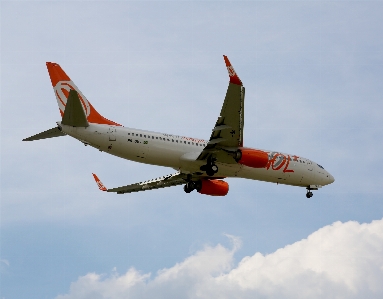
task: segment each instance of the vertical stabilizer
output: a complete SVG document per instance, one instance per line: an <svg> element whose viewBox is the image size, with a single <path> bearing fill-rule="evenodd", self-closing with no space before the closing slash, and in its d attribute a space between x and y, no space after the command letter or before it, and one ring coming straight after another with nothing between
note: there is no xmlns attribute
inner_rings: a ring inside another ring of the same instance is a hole
<svg viewBox="0 0 383 299"><path fill-rule="evenodd" d="M85 114L87 122L92 123L105 124L117 126L121 126L121 125L112 121L107 119L98 113L92 105L81 92L78 88L60 66L59 64L50 62L46 63L50 77L57 101L60 110L61 116L64 116L65 107L67 103L70 91L75 90L81 103L82 108Z"/></svg>

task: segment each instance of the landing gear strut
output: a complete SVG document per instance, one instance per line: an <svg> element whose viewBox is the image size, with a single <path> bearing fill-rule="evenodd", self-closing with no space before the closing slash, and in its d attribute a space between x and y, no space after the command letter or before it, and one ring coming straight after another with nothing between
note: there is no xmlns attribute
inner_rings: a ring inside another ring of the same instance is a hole
<svg viewBox="0 0 383 299"><path fill-rule="evenodd" d="M215 164L216 158L209 156L207 160L207 164L200 167L200 170L205 171L208 176L212 176L216 173L218 172L218 166Z"/></svg>

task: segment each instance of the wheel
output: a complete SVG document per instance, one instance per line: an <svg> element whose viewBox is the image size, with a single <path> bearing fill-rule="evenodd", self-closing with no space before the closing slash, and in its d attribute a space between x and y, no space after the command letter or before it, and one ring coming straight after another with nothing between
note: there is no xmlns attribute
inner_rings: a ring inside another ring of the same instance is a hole
<svg viewBox="0 0 383 299"><path fill-rule="evenodd" d="M211 169L207 169L206 172L206 173L208 176L212 176L216 173Z"/></svg>
<svg viewBox="0 0 383 299"><path fill-rule="evenodd" d="M189 189L192 191L195 189L195 185L193 181L189 180L191 181L187 182L188 188Z"/></svg>
<svg viewBox="0 0 383 299"><path fill-rule="evenodd" d="M198 193L201 189L202 187L202 181L200 180L196 181L194 181L194 187L196 191L197 189Z"/></svg>
<svg viewBox="0 0 383 299"><path fill-rule="evenodd" d="M311 198L313 195L314 194L310 191L309 190L306 194L307 199L308 198Z"/></svg>
<svg viewBox="0 0 383 299"><path fill-rule="evenodd" d="M219 172L218 171L218 166L214 164L212 165L211 166L211 170L215 173Z"/></svg>
<svg viewBox="0 0 383 299"><path fill-rule="evenodd" d="M187 193L191 193L194 189L195 188L190 188L190 184L189 183L191 182L188 182L188 183L184 185L184 191Z"/></svg>

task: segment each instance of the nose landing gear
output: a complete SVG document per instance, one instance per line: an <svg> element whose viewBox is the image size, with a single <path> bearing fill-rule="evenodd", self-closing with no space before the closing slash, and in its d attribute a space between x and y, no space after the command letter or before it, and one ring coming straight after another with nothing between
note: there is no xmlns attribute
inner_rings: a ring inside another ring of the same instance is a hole
<svg viewBox="0 0 383 299"><path fill-rule="evenodd" d="M320 185L310 185L306 187L307 191L306 196L307 198L311 198L313 195L314 194L310 191L315 190L317 190L323 186Z"/></svg>
<svg viewBox="0 0 383 299"><path fill-rule="evenodd" d="M313 194L308 188L306 195L307 198L311 198L313 195Z"/></svg>
<svg viewBox="0 0 383 299"><path fill-rule="evenodd" d="M307 198L311 198L313 195L314 194L310 191L314 190L318 190L318 187L314 185L311 185L306 188L307 190L306 196Z"/></svg>

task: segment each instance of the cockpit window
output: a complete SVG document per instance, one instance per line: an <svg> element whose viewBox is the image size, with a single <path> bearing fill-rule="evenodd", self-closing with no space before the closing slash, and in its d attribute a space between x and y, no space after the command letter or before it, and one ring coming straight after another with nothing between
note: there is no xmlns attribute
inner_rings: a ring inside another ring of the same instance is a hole
<svg viewBox="0 0 383 299"><path fill-rule="evenodd" d="M319 168L320 167L322 169L324 169L321 165L317 164Z"/></svg>

